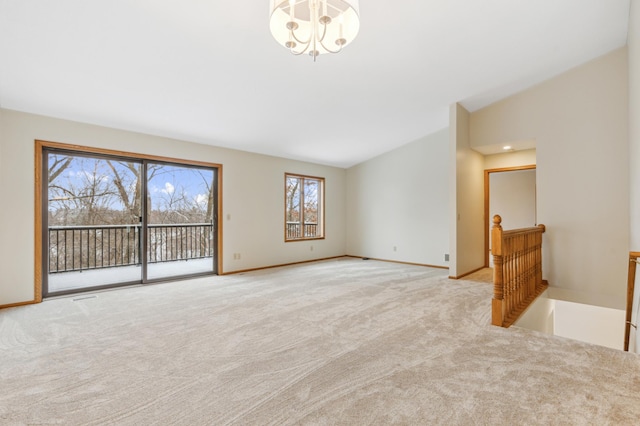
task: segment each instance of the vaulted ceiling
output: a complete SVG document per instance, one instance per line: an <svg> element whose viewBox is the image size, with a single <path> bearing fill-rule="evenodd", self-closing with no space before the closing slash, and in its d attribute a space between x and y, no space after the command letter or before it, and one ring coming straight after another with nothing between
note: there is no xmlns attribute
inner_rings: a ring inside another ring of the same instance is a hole
<svg viewBox="0 0 640 426"><path fill-rule="evenodd" d="M274 41L269 30L269 0L238 1L203 0L0 0L0 107L214 145L325 164L347 167L447 127L449 105L458 101L471 112L626 44L630 0L360 0L361 27L358 37L338 55L321 55L315 63L309 56L294 56Z"/></svg>

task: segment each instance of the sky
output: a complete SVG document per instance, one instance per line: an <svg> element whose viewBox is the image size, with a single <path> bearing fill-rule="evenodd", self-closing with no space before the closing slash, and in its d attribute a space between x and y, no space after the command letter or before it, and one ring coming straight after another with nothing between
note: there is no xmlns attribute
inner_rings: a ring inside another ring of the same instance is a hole
<svg viewBox="0 0 640 426"><path fill-rule="evenodd" d="M79 156L74 156L72 161L59 176L49 183L49 211L54 212L63 206L77 208L88 203L92 193L106 194L95 203L114 210L121 210L125 208L115 183L119 177L128 192L129 200L134 196L137 176L128 166L139 171L143 164ZM213 180L213 169L186 167L148 162L148 175L152 177L147 184L148 194L152 202L152 208L158 210L194 206L206 209L209 189ZM60 154L51 153L48 160L50 167L58 159L67 157ZM110 166L114 167L115 173Z"/></svg>

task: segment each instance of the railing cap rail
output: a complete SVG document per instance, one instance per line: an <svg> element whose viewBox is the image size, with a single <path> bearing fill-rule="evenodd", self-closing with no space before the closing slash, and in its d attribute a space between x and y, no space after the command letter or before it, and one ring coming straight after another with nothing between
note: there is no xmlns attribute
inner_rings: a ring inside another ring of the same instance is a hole
<svg viewBox="0 0 640 426"><path fill-rule="evenodd" d="M538 224L537 226L525 228L513 229L502 231L502 236L509 236L519 234L540 232L544 233L546 230L546 226L543 224ZM501 223L502 219L500 215L494 215L492 220L495 228L502 229Z"/></svg>
<svg viewBox="0 0 640 426"><path fill-rule="evenodd" d="M541 232L539 233L543 233L546 231L546 227L542 224L534 227L524 228L514 229L503 231L503 236L510 236L518 234L534 233Z"/></svg>
<svg viewBox="0 0 640 426"><path fill-rule="evenodd" d="M113 229L133 227L140 227L143 225L139 223L133 224L107 225L65 225L49 226L48 229L51 230L80 229L103 229L108 228ZM200 226L212 226L212 223L179 223L177 224L148 224L148 227L174 227L185 226L189 227Z"/></svg>

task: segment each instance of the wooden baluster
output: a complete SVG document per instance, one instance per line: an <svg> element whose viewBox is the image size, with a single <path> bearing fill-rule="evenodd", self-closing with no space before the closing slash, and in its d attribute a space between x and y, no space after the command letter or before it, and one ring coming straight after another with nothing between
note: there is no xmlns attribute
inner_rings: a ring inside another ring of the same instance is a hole
<svg viewBox="0 0 640 426"><path fill-rule="evenodd" d="M526 293L525 298L527 298L534 293L535 289L533 288L534 280L531 272L531 268L533 264L532 260L532 256L533 250L535 246L535 234L527 234L527 250L526 273Z"/></svg>
<svg viewBox="0 0 640 426"><path fill-rule="evenodd" d="M537 293L538 286L542 281L541 275L539 276L538 266L541 265L541 260L542 260L541 256L542 240L541 233L538 233L536 237L536 248L534 260L535 263L534 268L536 291Z"/></svg>
<svg viewBox="0 0 640 426"><path fill-rule="evenodd" d="M512 245L511 276L511 292L512 296L510 309L508 315L510 315L517 306L518 302L518 260L519 262L518 248L520 244L519 238L517 236L514 238L512 238Z"/></svg>
<svg viewBox="0 0 640 426"><path fill-rule="evenodd" d="M514 266L516 270L516 300L514 305L514 309L520 304L522 288L521 281L521 272L522 252L523 240L522 235L518 235L517 240L516 258L516 262Z"/></svg>
<svg viewBox="0 0 640 426"><path fill-rule="evenodd" d="M508 313L509 309L509 302L510 290L509 285L510 281L509 256L509 240L503 236L502 257L502 261L503 281L502 283L504 300L503 307L503 314Z"/></svg>
<svg viewBox="0 0 640 426"><path fill-rule="evenodd" d="M540 231L538 234L538 238L537 242L538 246L536 262L536 286L541 286L543 281L542 272L542 244L543 240L542 235L546 230L545 225L543 224L539 224L538 227Z"/></svg>
<svg viewBox="0 0 640 426"><path fill-rule="evenodd" d="M525 270L526 242L526 235L520 235L520 246L518 267L518 271L519 281L518 279L519 287L519 296L518 305L520 305L524 299L524 295L526 290L525 274Z"/></svg>
<svg viewBox="0 0 640 426"><path fill-rule="evenodd" d="M511 261L510 265L511 273L511 287L512 301L508 315L511 313L517 304L517 296L518 288L517 284L518 278L518 272L517 268L518 258L518 251L519 241L517 235L510 240L512 240Z"/></svg>
<svg viewBox="0 0 640 426"><path fill-rule="evenodd" d="M510 241L507 237L503 237L503 267L504 281L503 279L504 297L505 301L504 306L504 314L507 315L510 309L511 283L511 268L510 270L511 262L511 252Z"/></svg>
<svg viewBox="0 0 640 426"><path fill-rule="evenodd" d="M531 271L532 289L535 294L537 286L536 270L537 260L537 253L539 249L538 246L538 237L539 233L536 233L533 240L533 246L531 254Z"/></svg>

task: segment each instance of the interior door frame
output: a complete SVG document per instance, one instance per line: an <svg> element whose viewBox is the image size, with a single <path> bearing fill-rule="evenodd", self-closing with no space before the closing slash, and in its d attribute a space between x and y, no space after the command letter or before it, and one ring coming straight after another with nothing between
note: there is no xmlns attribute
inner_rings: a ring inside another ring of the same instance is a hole
<svg viewBox="0 0 640 426"><path fill-rule="evenodd" d="M528 165L490 169L485 169L484 174L484 224L485 244L484 257L485 267L489 267L490 263L489 260L490 238L490 224L488 221L490 220L490 208L489 204L490 200L490 175L493 173L497 173L518 171L527 170L536 170L536 164L532 165ZM489 223L489 226L486 225Z"/></svg>
<svg viewBox="0 0 640 426"><path fill-rule="evenodd" d="M216 207L213 220L215 228L215 235L216 257L214 265L214 274L222 275L222 234L222 164L136 153L70 144L40 140L35 140L35 156L34 161L35 183L34 258L34 298L33 303L40 303L43 299L43 275L46 271L43 263L44 249L43 222L43 210L47 204L43 198L44 193L43 186L47 180L44 168L43 155L45 150L50 149L64 150L70 152L76 152L80 155L99 155L124 158L129 158L133 160L143 162L147 161L165 163L172 163L178 165L197 166L215 169L216 183ZM183 277L168 277L167 280L181 279Z"/></svg>

